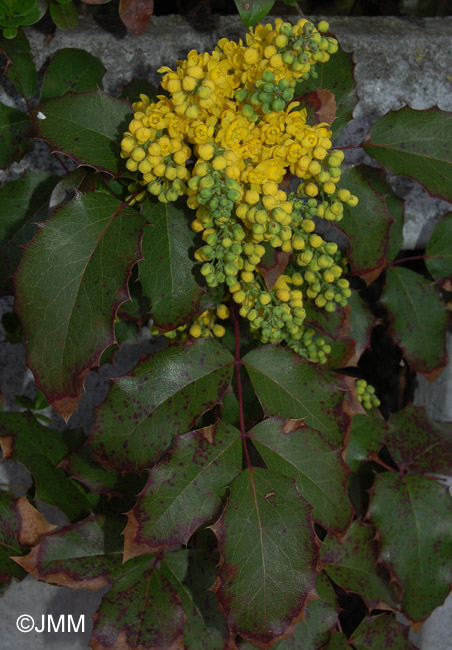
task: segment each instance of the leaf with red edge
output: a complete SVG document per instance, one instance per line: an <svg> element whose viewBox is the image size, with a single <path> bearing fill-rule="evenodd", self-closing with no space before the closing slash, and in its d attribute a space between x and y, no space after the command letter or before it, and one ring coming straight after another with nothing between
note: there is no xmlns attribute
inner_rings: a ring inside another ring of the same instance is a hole
<svg viewBox="0 0 452 650"><path fill-rule="evenodd" d="M81 92L101 86L103 77L105 73L105 68L100 60L85 50L73 48L66 48L58 51L48 66L45 72L42 84L40 98L40 103L44 102L52 98L60 96L69 91Z"/></svg>
<svg viewBox="0 0 452 650"><path fill-rule="evenodd" d="M408 627L402 625L396 621L394 615L385 615L366 617L354 631L349 641L352 647L358 650L382 650L386 649L397 650L415 650L416 647L408 641Z"/></svg>
<svg viewBox="0 0 452 650"><path fill-rule="evenodd" d="M346 453L345 462L352 471L357 471L362 462L368 461L373 457L377 455L383 445L386 441L386 435L387 425L376 410L374 409L365 414L358 414L353 417L352 425L346 447Z"/></svg>
<svg viewBox="0 0 452 650"><path fill-rule="evenodd" d="M352 516L351 505L347 495L347 469L341 458L341 448L335 448L324 439L320 432L307 426L300 420L286 420L276 417L267 419L256 426L248 433L267 466L272 471L296 480L299 492L313 507L313 518L328 530L344 530Z"/></svg>
<svg viewBox="0 0 452 650"><path fill-rule="evenodd" d="M426 254L425 263L430 274L448 291L452 291L452 213L448 213L438 221L428 242L426 249Z"/></svg>
<svg viewBox="0 0 452 650"><path fill-rule="evenodd" d="M177 544L187 544L189 539L196 529L212 518L219 506L227 485L240 473L242 466L242 443L239 430L221 423L209 427L178 436L174 445L164 460L149 470L149 477L132 510L127 513L128 523L124 533L124 555L126 559L145 553L155 553Z"/></svg>
<svg viewBox="0 0 452 650"><path fill-rule="evenodd" d="M221 517L212 527L217 537L221 557L218 576L213 588L225 613L230 631L239 634L248 642L266 645L290 632L290 628L314 595L316 568L318 552L313 531L310 507L299 494L292 480L265 469L256 468L244 471L230 486L230 496Z"/></svg>
<svg viewBox="0 0 452 650"><path fill-rule="evenodd" d="M446 342L446 335L448 324L446 305L442 301L433 283L414 271L398 266L393 266L387 270L386 283L381 299L389 314L391 322L390 330L395 340L404 352L405 357L412 369L417 371L428 377L437 375L447 363Z"/></svg>
<svg viewBox="0 0 452 650"><path fill-rule="evenodd" d="M184 650L183 634L186 616L179 596L169 581L156 567L156 559L150 555L132 559L123 566L123 570L116 576L111 590L103 597L100 607L93 618L94 624L90 647L94 650L109 650L116 648L123 650Z"/></svg>
<svg viewBox="0 0 452 650"><path fill-rule="evenodd" d="M354 521L345 535L339 539L330 535L322 544L320 560L329 577L338 585L348 592L359 593L369 609L392 609L396 607L395 597L392 591L389 580L380 575L377 565L378 555L378 546L375 540L375 532L373 528L358 521Z"/></svg>
<svg viewBox="0 0 452 650"><path fill-rule="evenodd" d="M350 417L345 411L346 386L342 379L336 374L307 361L288 349L269 345L255 349L244 356L243 361L260 402L266 414L277 415L287 418L304 418L307 425L321 432L326 441L335 446L341 446L350 422Z"/></svg>
<svg viewBox="0 0 452 650"><path fill-rule="evenodd" d="M323 123L332 124L336 118L336 104L335 95L328 90L322 89L320 88L304 94L294 99L294 101L300 101L303 108L306 108L308 115L315 124Z"/></svg>
<svg viewBox="0 0 452 650"><path fill-rule="evenodd" d="M120 0L119 7L119 15L122 21L129 31L138 36L142 35L147 29L154 10L154 4L153 0Z"/></svg>
<svg viewBox="0 0 452 650"><path fill-rule="evenodd" d="M106 467L119 471L141 471L159 459L170 444L173 435L183 433L193 428L202 414L220 401L231 380L233 368L233 358L227 350L214 340L206 338L172 345L142 360L133 371L114 381L108 397L95 412L95 423L88 442L96 455Z"/></svg>
<svg viewBox="0 0 452 650"><path fill-rule="evenodd" d="M258 266L259 271L264 279L266 287L270 291L273 287L276 281L284 271L291 256L291 253L284 252L280 249L276 249L270 248L268 252Z"/></svg>
<svg viewBox="0 0 452 650"><path fill-rule="evenodd" d="M402 612L412 621L421 621L428 617L434 609L442 604L450 591L452 580L452 503L448 490L436 481L423 477L400 475L394 472L386 472L376 475L368 513L377 529L381 551L381 559L387 566L403 588Z"/></svg>
<svg viewBox="0 0 452 650"><path fill-rule="evenodd" d="M372 331L377 323L377 320L367 304L356 291L352 291L352 294L348 300L350 308L349 314L350 324L350 335L355 343L355 355L359 358L364 350L370 345Z"/></svg>
<svg viewBox="0 0 452 650"><path fill-rule="evenodd" d="M51 404L67 419L75 410L84 380L89 370L97 364L102 352L115 341L113 322L118 307L129 298L127 282L133 265L141 256L140 243L144 220L137 212L114 197L101 192L77 193L73 200L54 212L25 249L19 268L15 275L16 295L15 309L21 320L24 329L29 366L33 371L36 383Z"/></svg>
<svg viewBox="0 0 452 650"><path fill-rule="evenodd" d="M5 169L13 163L20 161L25 154L32 150L33 144L31 137L33 132L32 125L29 116L25 113L15 108L0 103L0 168Z"/></svg>

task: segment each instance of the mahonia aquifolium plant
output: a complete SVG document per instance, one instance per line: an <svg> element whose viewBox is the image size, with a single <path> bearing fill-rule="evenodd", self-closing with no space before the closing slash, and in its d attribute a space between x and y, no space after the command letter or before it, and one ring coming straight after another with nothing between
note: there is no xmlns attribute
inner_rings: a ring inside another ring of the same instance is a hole
<svg viewBox="0 0 452 650"><path fill-rule="evenodd" d="M194 253L208 286L212 288L225 283L240 311L263 343L285 343L299 354L324 364L331 349L312 329L305 326L304 300L311 299L318 308L331 312L346 305L351 293L348 280L342 277L346 262L336 243L326 241L316 230L315 218L330 221L341 221L345 204L353 208L359 200L348 189L339 187L343 151L331 149L331 132L327 123L309 124L306 109L293 99L296 81L318 76L316 67L328 61L338 48L336 39L325 35L329 25L322 20L317 28L306 19L300 19L295 26L276 18L275 24L259 25L247 34L245 43L221 39L212 54L191 51L185 61L179 61L176 71L162 66L162 86L169 94L152 101L144 94L133 105L134 115L121 142L122 154L128 171L138 175L139 180L128 187L137 201L144 200L147 192L165 204L186 195L188 207L196 212L190 228L202 234L204 244ZM290 254L290 262L272 287L268 287L258 268L269 246ZM217 311L203 312L188 331L193 337L225 335L224 326L215 323L215 317L228 318ZM297 188L287 192L279 187L288 173L298 180ZM177 339L186 326L167 335Z"/></svg>

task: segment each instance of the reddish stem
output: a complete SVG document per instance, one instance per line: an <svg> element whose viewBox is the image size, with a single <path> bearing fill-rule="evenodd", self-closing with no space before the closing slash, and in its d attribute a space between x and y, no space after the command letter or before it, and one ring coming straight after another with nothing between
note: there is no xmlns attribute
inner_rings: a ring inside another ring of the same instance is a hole
<svg viewBox="0 0 452 650"><path fill-rule="evenodd" d="M335 149L340 150L345 150L357 148L362 148L363 145L361 144L357 145L350 145L339 147L335 147Z"/></svg>
<svg viewBox="0 0 452 650"><path fill-rule="evenodd" d="M415 256L407 257L391 262L390 266L401 264L408 261L423 260L427 259L428 258L437 256L439 255L430 255L422 254L424 255L419 255Z"/></svg>
<svg viewBox="0 0 452 650"><path fill-rule="evenodd" d="M392 467L391 467L379 458L377 457L371 459L382 467L389 471L393 472L397 471Z"/></svg>
<svg viewBox="0 0 452 650"><path fill-rule="evenodd" d="M234 363L236 375L237 387L237 394L239 407L240 427L241 437L248 469L252 472L252 466L250 460L246 441L247 437L245 426L243 403L243 397L240 368L241 364L240 351L240 336L239 321L238 306L234 303L233 311L234 315L235 348L235 356Z"/></svg>

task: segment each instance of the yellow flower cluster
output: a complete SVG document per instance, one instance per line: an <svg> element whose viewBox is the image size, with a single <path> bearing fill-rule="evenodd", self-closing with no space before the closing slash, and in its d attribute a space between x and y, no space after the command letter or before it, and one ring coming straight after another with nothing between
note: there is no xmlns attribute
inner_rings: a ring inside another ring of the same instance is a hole
<svg viewBox="0 0 452 650"><path fill-rule="evenodd" d="M225 332L224 326L216 322L218 318L222 320L226 320L230 314L228 307L224 304L220 304L216 308L205 310L189 325L183 325L174 330L164 333L164 336L172 340L180 341L186 340L189 335L195 338L207 337L207 336L220 338L224 336ZM151 332L156 335L160 332L153 325Z"/></svg>

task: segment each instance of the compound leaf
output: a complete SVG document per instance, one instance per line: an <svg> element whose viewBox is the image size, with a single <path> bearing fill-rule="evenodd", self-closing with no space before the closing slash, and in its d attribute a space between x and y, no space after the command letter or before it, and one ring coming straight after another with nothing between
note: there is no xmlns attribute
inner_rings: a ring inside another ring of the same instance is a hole
<svg viewBox="0 0 452 650"><path fill-rule="evenodd" d="M15 108L0 103L0 168L4 169L13 163L18 161L33 148L33 143L30 136L32 135L32 124L29 116L25 113Z"/></svg>
<svg viewBox="0 0 452 650"><path fill-rule="evenodd" d="M430 274L443 285L449 280L448 286L444 287L449 290L452 288L452 213L449 213L438 221L435 227L427 245L425 263Z"/></svg>
<svg viewBox="0 0 452 650"><path fill-rule="evenodd" d="M57 52L45 72L42 84L40 98L40 103L46 102L50 99L64 95L68 91L80 92L93 89L101 85L105 70L101 61L96 57L84 50L73 48L65 48Z"/></svg>
<svg viewBox="0 0 452 650"><path fill-rule="evenodd" d="M391 650L415 650L415 647L407 640L408 628L398 623L395 619L393 615L379 615L365 618L353 633L349 643L357 650L385 650L391 648Z"/></svg>

